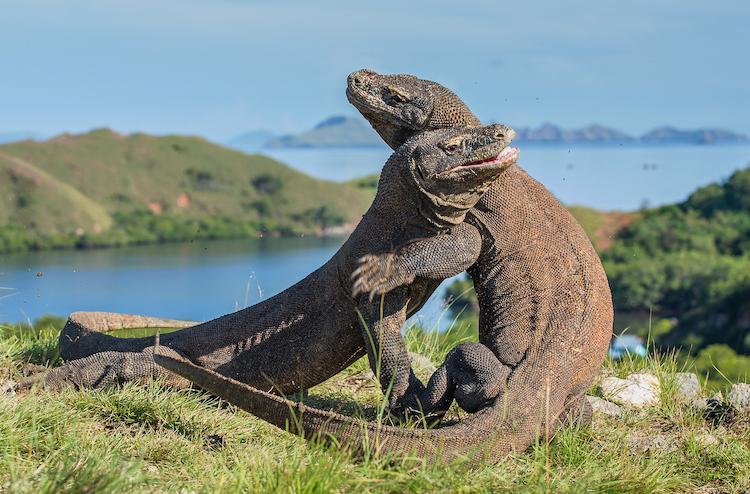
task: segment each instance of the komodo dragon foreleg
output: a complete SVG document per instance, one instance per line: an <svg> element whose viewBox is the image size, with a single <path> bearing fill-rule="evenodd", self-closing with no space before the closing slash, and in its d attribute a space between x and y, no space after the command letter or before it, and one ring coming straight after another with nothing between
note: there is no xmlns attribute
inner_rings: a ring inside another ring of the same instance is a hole
<svg viewBox="0 0 750 494"><path fill-rule="evenodd" d="M373 297L374 290L368 295L361 298L359 311L363 319L363 334L371 367L375 372L384 392L388 392L390 412L395 420L406 420L409 415L416 416L428 415L441 416L446 411L442 409L443 398L436 396L432 387L429 392L411 370L406 347L401 332L406 319L406 305L404 301L409 299L408 287L419 277L434 280L438 283L446 278L462 272L476 261L481 245L481 239L476 228L462 223L452 228L450 232L419 242L406 244L393 253L388 253L377 256L366 256L360 261L363 268L374 265L363 261L370 258L384 259L378 271L368 271L369 276L385 283L390 290L380 290L382 294L389 291L389 297ZM352 275L354 282L353 297L371 290L361 288L361 280L366 278L359 268ZM408 256L413 247L422 252L426 247L429 253L435 256L428 260L421 256ZM435 245L435 250L431 249L425 245ZM390 261L399 264L391 266Z"/></svg>

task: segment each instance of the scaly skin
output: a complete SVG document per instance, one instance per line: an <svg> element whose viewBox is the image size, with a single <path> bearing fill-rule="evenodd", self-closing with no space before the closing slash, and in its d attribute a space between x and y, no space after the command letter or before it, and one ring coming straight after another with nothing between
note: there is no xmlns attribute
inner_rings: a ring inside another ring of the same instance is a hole
<svg viewBox="0 0 750 494"><path fill-rule="evenodd" d="M357 259L370 252L388 252L408 239L439 234L462 236L464 216L490 184L511 163L500 163L466 166L498 155L512 137L512 130L500 125L485 127L444 129L427 137L419 136L390 158L383 171L383 182L370 209L347 241L328 263L289 289L261 303L238 312L162 336L163 351L257 388L286 394L300 391L326 380L368 352L374 369L391 388L389 398L395 412L401 408L400 400L411 384L418 381L411 372L400 331L408 314L419 309L440 281L418 279L393 291L381 300L372 301L367 297L352 297L350 278ZM122 339L103 334L102 330L138 327L185 327L191 323L106 313L74 313L60 336L60 352L67 364L42 376L46 387L54 388L70 383L78 387L100 388L130 380L141 382L161 376L177 386L187 384L154 364L152 338ZM466 267L474 261L478 251L461 249ZM455 142L460 152L447 152Z"/></svg>
<svg viewBox="0 0 750 494"><path fill-rule="evenodd" d="M462 272L466 256L456 255L464 249L479 250L478 258L467 270L473 279L480 303L480 344L458 346L435 373L426 389L413 381L402 398L403 406L441 415L453 395L461 406L476 413L458 424L431 430L393 428L320 411L278 398L157 351L156 362L263 419L308 438L316 437L362 451L375 444L378 450L419 456L464 457L497 461L511 452L524 450L540 435L550 437L560 425L587 419L591 409L583 399L603 361L611 336L613 311L608 283L596 253L580 226L553 195L514 164L493 185L467 217L462 234L413 237L390 252L366 255L355 273L354 293L389 294L418 278L439 279ZM443 115L457 115L461 123L475 119L467 107L444 87L409 76L381 76L371 71L359 71L350 75L347 95L392 148L433 128L446 125Z"/></svg>

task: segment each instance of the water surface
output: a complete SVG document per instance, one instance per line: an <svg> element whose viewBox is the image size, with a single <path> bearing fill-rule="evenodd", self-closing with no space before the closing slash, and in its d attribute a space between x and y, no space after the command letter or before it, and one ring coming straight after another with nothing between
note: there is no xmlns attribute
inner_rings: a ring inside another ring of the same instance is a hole
<svg viewBox="0 0 750 494"><path fill-rule="evenodd" d="M634 144L547 144L513 143L522 151L518 164L550 190L565 205L582 205L605 211L633 211L645 206L655 206L683 202L696 188L728 178L735 170L750 167L750 144L687 145L683 144L638 145ZM301 171L318 178L340 182L378 173L390 154L390 149L384 148L282 149L263 149L258 151Z"/></svg>
<svg viewBox="0 0 750 494"><path fill-rule="evenodd" d="M66 317L74 311L104 311L203 322L246 307L273 296L297 282L327 262L344 242L344 237L321 238L308 236L301 238L270 238L203 242L78 251L47 251L28 254L0 255L0 286L13 289L0 291L0 321L32 321L46 314ZM423 319L426 314L441 314L441 299L438 295L419 313Z"/></svg>

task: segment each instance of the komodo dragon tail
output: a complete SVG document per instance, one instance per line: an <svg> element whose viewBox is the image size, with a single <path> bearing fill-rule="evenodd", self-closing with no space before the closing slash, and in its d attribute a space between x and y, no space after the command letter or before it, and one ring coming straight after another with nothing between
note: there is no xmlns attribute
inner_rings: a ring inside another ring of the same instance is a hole
<svg viewBox="0 0 750 494"><path fill-rule="evenodd" d="M383 425L309 407L257 389L194 364L159 345L157 335L153 358L157 364L195 383L206 390L250 413L280 428L303 437L350 449L360 454L368 450L376 455L395 454L402 456L429 457L447 461L462 459L495 463L512 453L524 451L539 434L544 422L537 411L523 418L514 413L517 420L509 420L507 395L498 397L493 404L459 423L441 428L431 429L403 428Z"/></svg>
<svg viewBox="0 0 750 494"><path fill-rule="evenodd" d="M133 343L130 339L117 338L102 333L125 329L156 328L184 328L193 326L198 323L134 315L102 312L75 312L70 315L66 324L60 334L58 345L60 356L66 361L84 358L103 351L138 351L150 345L151 337L148 343L137 348L132 347Z"/></svg>

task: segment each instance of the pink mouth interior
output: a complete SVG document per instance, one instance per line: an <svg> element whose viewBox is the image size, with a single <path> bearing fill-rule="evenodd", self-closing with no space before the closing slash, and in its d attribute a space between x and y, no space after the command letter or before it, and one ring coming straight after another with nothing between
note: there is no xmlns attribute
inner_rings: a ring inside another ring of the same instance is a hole
<svg viewBox="0 0 750 494"><path fill-rule="evenodd" d="M501 163L506 161L514 157L518 153L518 148L512 147L506 147L502 152L495 156L481 161L466 164L461 166L477 166L493 164Z"/></svg>

